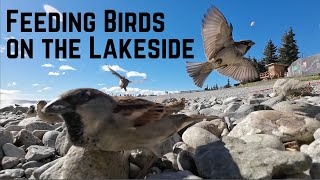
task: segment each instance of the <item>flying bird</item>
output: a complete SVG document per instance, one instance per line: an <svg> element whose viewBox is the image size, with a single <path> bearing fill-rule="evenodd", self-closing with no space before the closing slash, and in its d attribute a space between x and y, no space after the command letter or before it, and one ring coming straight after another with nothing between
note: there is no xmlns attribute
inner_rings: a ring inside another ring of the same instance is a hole
<svg viewBox="0 0 320 180"><path fill-rule="evenodd" d="M114 75L120 79L119 84L119 86L120 88L125 90L126 91L128 90L126 89L129 83L131 83L131 81L126 78L127 77L122 76L108 66L109 69L112 73Z"/></svg>
<svg viewBox="0 0 320 180"><path fill-rule="evenodd" d="M59 115L44 113L42 110L45 106L47 103L46 101L42 100L37 103L37 114L40 119L47 122L52 124L55 123L59 122L63 122L63 120Z"/></svg>
<svg viewBox="0 0 320 180"><path fill-rule="evenodd" d="M207 15L204 17L202 27L202 34L204 42L205 53L207 58L207 62L187 62L187 71L190 77L192 77L194 82L198 87L202 87L209 74L214 70L216 70L221 74L232 78L238 81L243 82L248 82L256 79L258 76L257 70L255 68L248 59L245 59L244 56L248 51L255 43L250 40L246 40L235 42L232 35L233 27L231 23L229 25L226 19L223 15L215 6L209 9Z"/></svg>
<svg viewBox="0 0 320 180"><path fill-rule="evenodd" d="M184 108L184 100L179 101L168 105L157 103L142 99L131 97L112 97L96 89L84 88L67 91L57 99L48 103L43 110L44 113L58 114L62 116L67 127L68 137L73 145L83 147L106 151L121 151L132 150L142 148L148 148L158 156L160 156L155 149L156 146L168 138L172 135L192 122L202 120L206 117L199 115L191 116L187 116L183 114L174 114Z"/></svg>

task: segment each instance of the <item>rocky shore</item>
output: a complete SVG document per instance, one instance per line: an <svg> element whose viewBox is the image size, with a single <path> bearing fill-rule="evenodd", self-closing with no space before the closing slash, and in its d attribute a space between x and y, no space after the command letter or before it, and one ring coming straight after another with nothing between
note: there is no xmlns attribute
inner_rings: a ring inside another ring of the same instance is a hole
<svg viewBox="0 0 320 180"><path fill-rule="evenodd" d="M187 115L200 114L220 117L215 119L207 119L201 122L194 123L176 133L157 147L163 156L155 161L151 167L146 178L151 179L233 179L268 179L272 178L315 179L320 179L320 90L319 85L311 85L295 80L280 79L273 85L254 87L228 89L204 92L186 93L156 97L146 97L147 99L163 103L170 103L185 97L187 101L185 109L179 112ZM49 124L36 117L26 118L25 114L28 108L22 107L7 107L0 110L0 158L1 162L0 171L0 178L58 179L65 178L136 178L140 170L150 162L151 152L145 149L139 149L128 152L114 152L92 151L73 146L67 138L64 123Z"/></svg>

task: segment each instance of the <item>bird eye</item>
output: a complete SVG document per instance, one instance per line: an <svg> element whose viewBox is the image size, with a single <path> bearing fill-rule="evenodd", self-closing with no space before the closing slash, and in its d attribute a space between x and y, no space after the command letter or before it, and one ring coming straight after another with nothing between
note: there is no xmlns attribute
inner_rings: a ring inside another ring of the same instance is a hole
<svg viewBox="0 0 320 180"><path fill-rule="evenodd" d="M80 94L80 98L82 101L86 101L90 99L90 94L87 92L83 92Z"/></svg>

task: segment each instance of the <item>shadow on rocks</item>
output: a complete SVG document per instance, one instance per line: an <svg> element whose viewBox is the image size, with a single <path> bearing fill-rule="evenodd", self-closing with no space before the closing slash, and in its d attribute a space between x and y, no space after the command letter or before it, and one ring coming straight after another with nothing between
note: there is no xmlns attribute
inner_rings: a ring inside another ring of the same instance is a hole
<svg viewBox="0 0 320 180"><path fill-rule="evenodd" d="M194 160L200 177L204 178L217 179L240 179L244 178L241 175L240 170L238 166L231 155L229 151L225 146L225 143L221 141L216 141L218 142L215 142L200 146L196 149L196 152L194 156Z"/></svg>

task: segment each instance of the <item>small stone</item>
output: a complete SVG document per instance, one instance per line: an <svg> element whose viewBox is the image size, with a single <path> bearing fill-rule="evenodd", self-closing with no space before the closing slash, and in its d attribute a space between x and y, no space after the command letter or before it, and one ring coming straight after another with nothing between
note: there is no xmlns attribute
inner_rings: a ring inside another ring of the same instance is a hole
<svg viewBox="0 0 320 180"><path fill-rule="evenodd" d="M11 131L8 131L5 129L1 127L0 128L0 146L1 148L4 144L9 143L13 143L13 135L9 132Z"/></svg>
<svg viewBox="0 0 320 180"><path fill-rule="evenodd" d="M23 169L6 169L1 171L0 170L0 174L3 174L8 175L15 178L20 178L24 176L24 174L25 174Z"/></svg>
<svg viewBox="0 0 320 180"><path fill-rule="evenodd" d="M67 136L67 132L65 128L61 133L57 136L55 144L55 148L57 152L60 156L65 156L72 145L68 139Z"/></svg>
<svg viewBox="0 0 320 180"><path fill-rule="evenodd" d="M263 147L267 147L284 151L285 150L285 146L282 143L277 136L266 134L256 134L252 135L247 135L240 138L243 140L247 143L253 143L251 142L257 143Z"/></svg>
<svg viewBox="0 0 320 180"><path fill-rule="evenodd" d="M37 137L41 140L42 139L44 134L50 131L48 130L34 130L32 133L33 135Z"/></svg>
<svg viewBox="0 0 320 180"><path fill-rule="evenodd" d="M30 161L28 162L27 162L24 164L22 166L23 169L33 168L37 168L40 167L46 163L44 163L36 161Z"/></svg>
<svg viewBox="0 0 320 180"><path fill-rule="evenodd" d="M42 145L42 141L38 138L31 134L32 133L28 131L23 129L23 130L20 131L15 137L14 143L16 146L20 146L24 145L26 148L32 145Z"/></svg>
<svg viewBox="0 0 320 180"><path fill-rule="evenodd" d="M3 158L1 162L3 169L9 169L17 165L18 163L19 165L19 159L15 157L10 157L7 156L3 157Z"/></svg>
<svg viewBox="0 0 320 180"><path fill-rule="evenodd" d="M35 145L33 145L29 147L28 146L27 151L28 151L25 157L26 160L29 161L37 161L51 157L55 155L55 151L54 148L41 146Z"/></svg>
<svg viewBox="0 0 320 180"><path fill-rule="evenodd" d="M3 145L2 148L3 151L6 156L12 157L23 158L25 157L26 153L22 148L17 147L14 145L10 143L7 143Z"/></svg>
<svg viewBox="0 0 320 180"><path fill-rule="evenodd" d="M153 174L148 176L147 179L203 179L199 177L194 175L191 172L187 171L179 171L177 172L165 172L157 174Z"/></svg>
<svg viewBox="0 0 320 180"><path fill-rule="evenodd" d="M38 167L33 167L35 168L29 168L25 170L25 174L26 178L30 178L32 174L37 168Z"/></svg>
<svg viewBox="0 0 320 180"><path fill-rule="evenodd" d="M314 139L320 139L320 128L318 128L314 133L313 135Z"/></svg>
<svg viewBox="0 0 320 180"><path fill-rule="evenodd" d="M177 159L177 163L179 171L180 170L187 170L193 173L193 174L197 174L197 169L195 163L193 159L194 154L187 151L182 151L178 154Z"/></svg>
<svg viewBox="0 0 320 180"><path fill-rule="evenodd" d="M36 130L54 130L55 128L55 127L45 122L34 122L32 123L28 123L30 124L26 125L26 130L30 131L31 132L35 131Z"/></svg>
<svg viewBox="0 0 320 180"><path fill-rule="evenodd" d="M137 177L139 174L141 170L138 166L132 163L130 163L129 174L129 178L133 179L137 178Z"/></svg>
<svg viewBox="0 0 320 180"><path fill-rule="evenodd" d="M6 126L5 130L6 129L8 131L19 131L26 128L25 127L25 126L12 125Z"/></svg>
<svg viewBox="0 0 320 180"><path fill-rule="evenodd" d="M187 144L193 148L195 149L200 146L210 143L215 142L221 140L213 134L206 130L198 127L190 127L183 133L182 138L182 140Z"/></svg>
<svg viewBox="0 0 320 180"><path fill-rule="evenodd" d="M236 102L241 100L237 97L230 97L223 100L223 105L227 105L233 102Z"/></svg>
<svg viewBox="0 0 320 180"><path fill-rule="evenodd" d="M57 137L60 133L57 131L50 131L46 133L43 136L42 140L44 145L48 147L53 147L54 149L55 145L55 144Z"/></svg>

